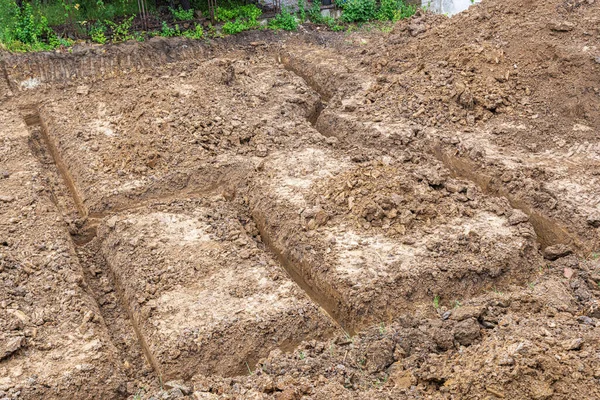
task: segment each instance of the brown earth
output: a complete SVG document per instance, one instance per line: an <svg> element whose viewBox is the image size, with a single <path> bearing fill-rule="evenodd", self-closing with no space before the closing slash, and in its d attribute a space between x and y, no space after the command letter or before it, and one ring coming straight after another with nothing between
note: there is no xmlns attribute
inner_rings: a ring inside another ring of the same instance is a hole
<svg viewBox="0 0 600 400"><path fill-rule="evenodd" d="M156 39L144 44L76 48L72 54L3 55L0 107L0 399L70 398L205 399L446 398L576 399L600 397L600 304L600 200L598 192L600 108L600 4L596 1L485 1L452 18L423 13L395 25L390 33L360 31L342 35L305 26L300 33L252 32L211 42Z"/></svg>

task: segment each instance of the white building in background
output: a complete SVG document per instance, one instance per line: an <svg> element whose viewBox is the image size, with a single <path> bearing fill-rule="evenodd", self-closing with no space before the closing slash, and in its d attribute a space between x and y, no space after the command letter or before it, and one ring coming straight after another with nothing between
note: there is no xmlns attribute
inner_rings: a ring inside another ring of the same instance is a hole
<svg viewBox="0 0 600 400"><path fill-rule="evenodd" d="M453 15L460 12L465 10L474 3L478 3L482 0L422 0L422 6L427 7L433 12L442 14Z"/></svg>

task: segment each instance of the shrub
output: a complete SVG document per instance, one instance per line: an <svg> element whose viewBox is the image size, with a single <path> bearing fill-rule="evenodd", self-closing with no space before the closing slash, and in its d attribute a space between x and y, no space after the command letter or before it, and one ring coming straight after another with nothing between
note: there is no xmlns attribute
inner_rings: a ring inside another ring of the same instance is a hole
<svg viewBox="0 0 600 400"><path fill-rule="evenodd" d="M134 37L131 32L132 23L135 16L133 16L124 19L121 23L116 23L112 21L106 20L105 23L111 28L112 34L112 42L114 43L121 42L129 40L134 39Z"/></svg>
<svg viewBox="0 0 600 400"><path fill-rule="evenodd" d="M407 18L411 17L416 11L416 6L411 5L407 5L404 0L381 0L379 11L377 13L377 19L383 21L396 21Z"/></svg>
<svg viewBox="0 0 600 400"><path fill-rule="evenodd" d="M281 29L289 31L293 31L297 29L298 25L298 21L295 16L290 13L288 9L284 7L279 14L277 14L274 18L269 21L268 27L272 29Z"/></svg>
<svg viewBox="0 0 600 400"><path fill-rule="evenodd" d="M356 22L360 23L368 21L375 18L377 10L377 8L375 0L347 0L341 5L343 12L341 17L343 21L348 22Z"/></svg>
<svg viewBox="0 0 600 400"><path fill-rule="evenodd" d="M189 21L194 19L194 11L193 9L187 10L185 10L180 6L176 9L169 7L169 9L175 19L176 20L185 21Z"/></svg>
<svg viewBox="0 0 600 400"><path fill-rule="evenodd" d="M313 0L311 8L308 11L308 17L310 21L316 24L320 24L324 22L324 21L323 17L321 13L321 4L320 0Z"/></svg>

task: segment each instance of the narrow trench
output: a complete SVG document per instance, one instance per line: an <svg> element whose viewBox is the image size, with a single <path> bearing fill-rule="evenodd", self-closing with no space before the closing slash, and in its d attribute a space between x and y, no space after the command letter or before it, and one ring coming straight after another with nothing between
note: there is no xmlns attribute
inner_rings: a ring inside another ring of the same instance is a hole
<svg viewBox="0 0 600 400"><path fill-rule="evenodd" d="M347 335L352 336L356 334L356 330L350 322L350 318L344 314L337 305L337 301L334 297L316 289L311 285L307 281L304 270L310 269L310 266L303 266L288 256L285 252L280 250L275 244L273 239L267 231L265 219L257 213L251 213L253 221L258 229L266 250L276 259L281 267L288 275L307 295L313 302L320 307L335 325L346 333Z"/></svg>
<svg viewBox="0 0 600 400"><path fill-rule="evenodd" d="M123 363L122 368L130 379L139 380L155 380L155 371L160 375L143 339L124 303L122 293L114 275L107 264L100 250L100 244L96 238L97 219L85 219L85 211L72 179L47 133L47 128L36 107L22 108L23 118L30 131L30 147L33 153L46 168L45 178L50 184L49 190L53 201L65 219L82 218L86 221L83 226L69 232L82 269L83 277L90 294L97 304L111 340L117 349Z"/></svg>
<svg viewBox="0 0 600 400"><path fill-rule="evenodd" d="M433 149L434 154L455 177L469 180L478 186L483 193L493 196L506 198L512 207L521 211L528 215L530 221L536 233L537 240L542 249L560 243L573 245L577 251L584 253L588 252L586 247L578 237L570 233L566 228L556 221L533 208L524 201L515 196L511 195L502 185L497 183L492 177L477 172L478 167L469 161L457 156L453 156L443 151L439 146Z"/></svg>

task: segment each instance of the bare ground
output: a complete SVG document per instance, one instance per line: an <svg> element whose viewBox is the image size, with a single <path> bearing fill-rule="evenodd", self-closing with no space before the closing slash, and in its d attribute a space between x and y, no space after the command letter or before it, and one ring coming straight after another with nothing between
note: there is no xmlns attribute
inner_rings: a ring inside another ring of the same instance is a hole
<svg viewBox="0 0 600 400"><path fill-rule="evenodd" d="M391 32L336 34L306 27L298 34L255 32L209 43L156 39L144 44L80 48L70 54L4 55L0 94L0 398L249 398L299 399L304 398L454 398L575 399L599 397L600 198L597 191L600 118L600 4L593 1L486 1L452 18L423 14L395 25Z"/></svg>

